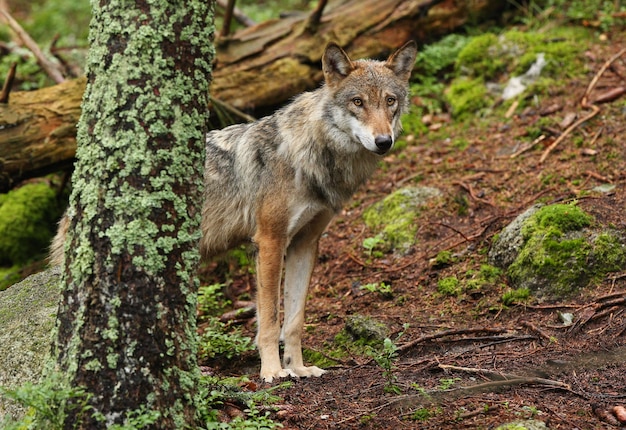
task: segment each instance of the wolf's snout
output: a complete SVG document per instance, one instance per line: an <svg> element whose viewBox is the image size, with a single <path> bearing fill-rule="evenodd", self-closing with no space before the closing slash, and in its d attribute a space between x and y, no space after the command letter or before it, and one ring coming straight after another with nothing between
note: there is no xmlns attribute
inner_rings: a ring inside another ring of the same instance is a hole
<svg viewBox="0 0 626 430"><path fill-rule="evenodd" d="M382 151L386 151L390 149L393 143L393 138L389 135L377 135L374 140L376 147Z"/></svg>

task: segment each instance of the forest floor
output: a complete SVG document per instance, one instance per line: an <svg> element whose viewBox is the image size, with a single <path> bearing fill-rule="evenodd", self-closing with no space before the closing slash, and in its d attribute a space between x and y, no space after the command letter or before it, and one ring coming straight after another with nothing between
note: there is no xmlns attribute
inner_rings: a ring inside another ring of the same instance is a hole
<svg viewBox="0 0 626 430"><path fill-rule="evenodd" d="M508 119L501 109L460 128L446 117L436 118L429 132L409 139L409 146L385 158L383 166L334 221L321 239L318 262L312 278L303 342L309 353L316 352L330 362L323 377L297 380L272 392L282 398L272 409L271 417L288 429L412 428L429 429L489 428L520 419L537 419L551 429L608 429L621 427L611 411L614 406L626 406L626 272L614 273L575 296L552 303L531 297L525 302L504 306L502 296L509 288L505 275L473 292L450 297L437 292L437 281L453 275L460 279L480 270L494 235L534 203L575 202L602 223L626 229L626 98L595 104L600 112L576 127L540 162L546 148L566 129L561 123L571 114L580 120L594 111L580 103L586 94L590 103L618 87L626 87L626 55L608 63L626 44L622 33L609 42L599 41L585 53L585 77L569 80L550 94L512 112ZM437 187L445 197L423 208L418 219L417 243L407 254L386 254L381 258L370 258L362 245L364 239L376 235L366 227L361 217L364 209L397 189L408 184ZM346 316L367 315L388 325L392 347L386 364L363 353L330 360L330 350L345 325ZM254 352L226 363L203 363L218 375L251 375L247 389L268 388L258 379L258 355ZM254 275L243 272L234 277L229 287L231 295L254 294ZM451 265L434 265L431 260L446 249L456 257ZM254 321L244 320L241 327L245 334L254 338ZM362 284L389 285L391 292L361 289ZM566 326L559 319L559 313L573 313L574 323Z"/></svg>

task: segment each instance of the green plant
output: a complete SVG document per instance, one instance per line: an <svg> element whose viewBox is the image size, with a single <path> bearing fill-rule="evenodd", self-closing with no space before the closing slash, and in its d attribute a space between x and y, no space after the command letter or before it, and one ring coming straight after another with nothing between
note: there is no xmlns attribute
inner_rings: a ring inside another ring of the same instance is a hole
<svg viewBox="0 0 626 430"><path fill-rule="evenodd" d="M27 414L18 422L7 418L0 423L0 427L6 430L30 429L37 430L61 430L68 412L78 409L84 412L92 409L88 404L89 396L83 389L70 387L65 383L60 375L52 375L47 378L43 378L41 382L37 384L28 382L20 387L13 389L0 388L0 395L13 400L27 408Z"/></svg>
<svg viewBox="0 0 626 430"><path fill-rule="evenodd" d="M520 289L509 290L503 293L501 300L504 306L511 306L512 304L525 302L529 299L531 294L529 288L518 288Z"/></svg>
<svg viewBox="0 0 626 430"><path fill-rule="evenodd" d="M440 384L438 388L443 391L449 390L453 385L457 382L461 380L460 378L444 378L440 379Z"/></svg>
<svg viewBox="0 0 626 430"><path fill-rule="evenodd" d="M385 242L384 240L379 233L379 235L372 237L365 238L362 243L363 248L365 249L368 256L371 257L379 258L383 256L383 253L380 251L373 251L377 246Z"/></svg>
<svg viewBox="0 0 626 430"><path fill-rule="evenodd" d="M107 430L135 430L145 428L157 422L161 416L160 411L150 410L146 410L144 406L140 409L135 411L131 411L126 414L125 421L122 425L115 424L108 427ZM102 421L106 418L102 417Z"/></svg>
<svg viewBox="0 0 626 430"><path fill-rule="evenodd" d="M427 390L423 387L421 386L417 383L414 382L410 384L410 387L418 392L419 394L420 395L428 399L432 398L431 397Z"/></svg>
<svg viewBox="0 0 626 430"><path fill-rule="evenodd" d="M198 310L204 315L216 315L223 311L223 310L230 302L224 298L222 291L224 285L219 283L213 284L204 286L200 286L198 290Z"/></svg>
<svg viewBox="0 0 626 430"><path fill-rule="evenodd" d="M370 283L360 286L360 289L373 293L378 293L384 298L389 298L393 297L393 292L390 284L386 284L384 281L379 283Z"/></svg>
<svg viewBox="0 0 626 430"><path fill-rule="evenodd" d="M401 394L401 389L397 385L397 376L393 373L396 369L395 362L398 356L398 348L395 342L396 342L403 336L405 331L408 327L408 323L403 326L403 331L399 333L394 342L389 337L385 338L381 349L370 348L369 354L383 370L383 377L385 378L386 382L384 389L385 392L395 394Z"/></svg>
<svg viewBox="0 0 626 430"><path fill-rule="evenodd" d="M251 338L242 335L239 329L233 329L229 331L229 327L214 317L207 318L208 324L199 339L199 358L204 359L211 359L220 356L229 360L255 348Z"/></svg>
<svg viewBox="0 0 626 430"><path fill-rule="evenodd" d="M425 421L429 419L432 415L430 410L422 407L414 411L411 415L411 419L417 421Z"/></svg>
<svg viewBox="0 0 626 430"><path fill-rule="evenodd" d="M203 376L200 381L199 391L197 404L198 408L198 415L203 423L203 428L209 430L236 430L259 429L269 429L282 428L282 425L271 420L269 410L262 414L259 409L260 405L267 406L280 401L280 398L272 393L276 390L287 388L291 386L291 382L285 382L269 388L252 391L244 391L241 387L250 382L247 377L233 378L220 378L212 376ZM219 408L226 403L243 405L245 415L236 417L231 421L227 423L221 421L218 416Z"/></svg>

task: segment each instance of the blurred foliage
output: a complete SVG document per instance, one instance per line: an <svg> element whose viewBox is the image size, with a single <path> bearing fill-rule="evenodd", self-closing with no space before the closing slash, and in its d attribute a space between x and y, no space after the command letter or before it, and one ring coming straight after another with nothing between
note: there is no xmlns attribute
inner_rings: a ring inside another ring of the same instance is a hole
<svg viewBox="0 0 626 430"><path fill-rule="evenodd" d="M91 8L89 0L47 0L32 2L30 14L22 24L27 32L42 46L48 45L58 36L58 46L70 47L75 46L86 47L91 16Z"/></svg>
<svg viewBox="0 0 626 430"><path fill-rule="evenodd" d="M533 28L539 28L552 21L567 23L580 24L606 32L617 26L623 27L626 23L624 14L626 7L621 0L506 0L517 9L516 21Z"/></svg>
<svg viewBox="0 0 626 430"><path fill-rule="evenodd" d="M63 211L62 205L57 198L57 192L46 182L29 183L0 197L0 265L10 266L25 264L45 254L56 227L56 223Z"/></svg>

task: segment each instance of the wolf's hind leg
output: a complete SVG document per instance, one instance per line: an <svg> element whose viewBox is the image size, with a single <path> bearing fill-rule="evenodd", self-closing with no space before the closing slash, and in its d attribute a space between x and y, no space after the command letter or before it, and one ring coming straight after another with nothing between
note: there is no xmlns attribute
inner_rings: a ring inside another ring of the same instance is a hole
<svg viewBox="0 0 626 430"><path fill-rule="evenodd" d="M287 250L286 260L284 304L285 313L284 317L283 336L285 344L283 362L285 368L290 370L298 377L321 376L325 371L315 366L306 367L303 362L301 344L301 338L304 322L306 299L309 284L317 253L318 240L333 215L324 213L317 216L294 237Z"/></svg>

